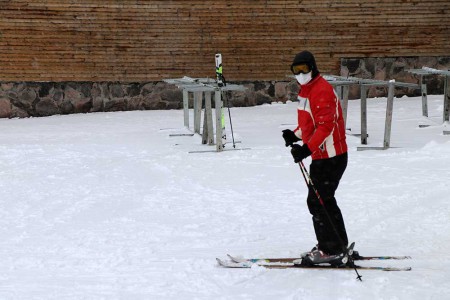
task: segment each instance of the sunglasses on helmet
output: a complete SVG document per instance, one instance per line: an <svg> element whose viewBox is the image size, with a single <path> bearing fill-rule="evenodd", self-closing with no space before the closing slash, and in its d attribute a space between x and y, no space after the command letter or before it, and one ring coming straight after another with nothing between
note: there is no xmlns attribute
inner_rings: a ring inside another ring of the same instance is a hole
<svg viewBox="0 0 450 300"><path fill-rule="evenodd" d="M309 73L311 70L308 64L300 64L296 65L293 65L291 69L294 75L305 74Z"/></svg>

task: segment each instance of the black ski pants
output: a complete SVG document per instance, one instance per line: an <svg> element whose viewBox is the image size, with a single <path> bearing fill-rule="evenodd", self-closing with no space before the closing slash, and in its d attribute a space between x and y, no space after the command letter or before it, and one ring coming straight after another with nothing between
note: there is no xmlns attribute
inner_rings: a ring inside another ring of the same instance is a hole
<svg viewBox="0 0 450 300"><path fill-rule="evenodd" d="M324 205L320 203L318 197L310 186L307 200L307 204L312 217L314 228L318 243L319 249L328 254L335 254L342 253L347 248L348 240L343 218L340 209L337 204L335 197L335 192L337 189L341 178L346 168L348 160L348 153L326 159L313 160L310 166L310 176L322 200Z"/></svg>

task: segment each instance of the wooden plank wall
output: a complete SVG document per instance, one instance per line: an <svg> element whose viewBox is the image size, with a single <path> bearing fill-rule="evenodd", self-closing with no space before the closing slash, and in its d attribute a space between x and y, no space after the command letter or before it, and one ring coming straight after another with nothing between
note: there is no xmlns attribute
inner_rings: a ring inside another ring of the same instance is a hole
<svg viewBox="0 0 450 300"><path fill-rule="evenodd" d="M205 0L184 1L180 0L145 1L141 0L35 0L0 0L0 81L110 81L133 82L154 81L186 75L199 77L214 76L214 53L219 52L223 53L224 73L228 80L284 80L289 72L289 66L294 54L306 48L316 54L319 67L322 72L338 74L341 57L432 56L450 55L450 0L284 0L213 1Z"/></svg>

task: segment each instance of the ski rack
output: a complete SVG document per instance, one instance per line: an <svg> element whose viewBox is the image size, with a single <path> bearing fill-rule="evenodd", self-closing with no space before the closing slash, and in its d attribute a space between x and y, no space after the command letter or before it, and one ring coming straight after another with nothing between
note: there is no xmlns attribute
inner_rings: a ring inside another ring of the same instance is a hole
<svg viewBox="0 0 450 300"><path fill-rule="evenodd" d="M336 91L336 92L341 100L341 105L343 113L344 123L345 125L347 122L348 100L349 90L349 86L355 84L355 81L346 79L338 78L336 77L338 76L328 75L324 75L323 77L333 86Z"/></svg>
<svg viewBox="0 0 450 300"><path fill-rule="evenodd" d="M216 145L216 150L214 151L209 150L203 151L192 151L192 153L207 152L219 152L224 151L224 146L222 142L222 127L219 125L222 121L222 109L216 109L218 108L223 108L222 93L228 91L246 91L245 87L241 85L229 84L219 87L214 79L207 78L193 78L185 76L181 78L163 80L164 82L175 85L184 91L183 92L184 126L189 130L190 123L189 120L189 98L190 94L193 94L194 126L194 134L196 133L202 136L202 144ZM212 114L211 94L214 93L216 130L215 131L216 140L214 143L214 132ZM200 134L201 121L203 102L205 103L204 108L205 110L203 122L203 132ZM239 151L244 149L235 149Z"/></svg>
<svg viewBox="0 0 450 300"><path fill-rule="evenodd" d="M380 80L366 79L354 77L347 77L331 75L324 75L323 77L338 90L338 95L340 92L339 88L342 87L342 105L344 120L346 123L348 102L348 89L350 85L360 85L361 97L361 145L367 145L368 134L367 129L367 91L369 86L387 86L388 88L387 106L386 111L384 136L383 145L380 147L371 147L365 146L361 147L357 147L357 151L370 150L385 150L390 148L390 142L392 123L393 106L395 87L419 88L418 84L400 82L396 82L395 80L386 81Z"/></svg>
<svg viewBox="0 0 450 300"><path fill-rule="evenodd" d="M423 80L424 76L431 75L437 75L444 76L444 83L443 116L443 123L446 124L450 121L450 70L440 70L428 67L423 67L420 69L410 69L406 71L416 75L420 75L420 83L422 94L422 114L424 117L428 117L427 89L426 85ZM445 135L450 135L450 131L444 130L443 133ZM427 127L430 125L419 125L420 128Z"/></svg>

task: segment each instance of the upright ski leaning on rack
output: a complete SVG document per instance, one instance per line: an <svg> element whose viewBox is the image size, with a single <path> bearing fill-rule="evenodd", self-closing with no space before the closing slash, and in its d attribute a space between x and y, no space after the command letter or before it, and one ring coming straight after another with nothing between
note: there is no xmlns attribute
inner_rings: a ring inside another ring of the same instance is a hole
<svg viewBox="0 0 450 300"><path fill-rule="evenodd" d="M215 55L215 61L216 79L218 87L220 88L226 85L226 82L224 77L223 76L222 57L223 56L219 53ZM222 138L221 136L223 148L224 147L225 147L227 137L226 136L225 119L223 110L223 106L219 108L221 112L221 120L220 125L222 128ZM222 98L223 100L223 95Z"/></svg>
<svg viewBox="0 0 450 300"><path fill-rule="evenodd" d="M215 56L216 74L216 78L217 84L219 88L226 86L226 80L223 74L222 57L223 56L219 53L218 52ZM225 93L222 92L222 97L223 101L225 101L228 111L228 113L232 138L233 148L236 148L234 137L233 127L232 125L231 114L228 100L225 96ZM223 110L223 106L222 104L221 111L221 116L222 138L222 144L225 148L227 137L226 138L225 118Z"/></svg>
<svg viewBox="0 0 450 300"><path fill-rule="evenodd" d="M340 102L331 85L321 76L312 53L308 51L302 51L296 55L291 66L291 70L299 84L300 90L298 97L299 103L297 112L298 116L298 126L293 130L285 129L282 133L286 147L291 146L291 153L295 162L299 164L305 180L308 186L307 206L311 214L317 241L317 245L310 251L302 254L301 265L314 265L326 263L336 266L340 266L353 263L348 248L348 239L342 214L335 198L335 193L346 168L348 159L344 120L342 114ZM306 171L302 161L311 155L310 174ZM303 145L298 144L301 140Z"/></svg>

